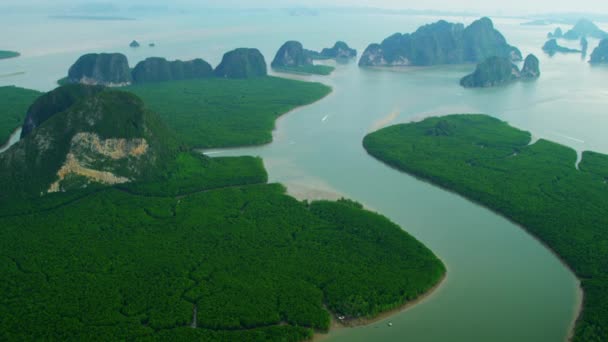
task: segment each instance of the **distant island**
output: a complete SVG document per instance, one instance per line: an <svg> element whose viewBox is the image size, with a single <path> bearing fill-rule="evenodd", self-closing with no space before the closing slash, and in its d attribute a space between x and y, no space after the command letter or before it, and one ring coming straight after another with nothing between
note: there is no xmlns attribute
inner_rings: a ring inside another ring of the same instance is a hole
<svg viewBox="0 0 608 342"><path fill-rule="evenodd" d="M348 44L342 41L337 41L332 48L324 48L321 52L309 50L305 50L305 53L309 55L312 59L317 60L325 60L329 59L342 60L347 60L351 59L356 58L357 54L356 50L349 47Z"/></svg>
<svg viewBox="0 0 608 342"><path fill-rule="evenodd" d="M52 15L48 17L52 19L74 20L97 21L133 21L137 19L131 17L113 16L109 16L87 15Z"/></svg>
<svg viewBox="0 0 608 342"><path fill-rule="evenodd" d="M599 39L603 39L608 38L608 33L602 30L595 24L591 21L587 19L580 19L571 30L567 31L563 36L564 39L571 40L578 40L583 37Z"/></svg>
<svg viewBox="0 0 608 342"><path fill-rule="evenodd" d="M553 56L558 53L582 53L582 51L565 47L559 45L556 39L550 39L550 40L546 42L542 48L543 51L548 54L548 55Z"/></svg>
<svg viewBox="0 0 608 342"><path fill-rule="evenodd" d="M140 47L139 41L138 43L136 40L134 40L128 45L132 48L136 48Z"/></svg>
<svg viewBox="0 0 608 342"><path fill-rule="evenodd" d="M391 66L426 66L442 64L478 63L489 57L495 56L508 58L513 61L522 61L521 52L516 48L508 44L502 34L494 28L492 21L488 18L481 18L465 28L464 24L453 24L442 20L436 23L420 27L417 31L411 34L403 34L397 33L384 40L381 44L371 44L364 52L359 62L360 66L368 67Z"/></svg>
<svg viewBox="0 0 608 342"><path fill-rule="evenodd" d="M561 28L559 27L555 29L554 32L552 32L548 33L547 38L550 39L559 39L563 37L563 32Z"/></svg>
<svg viewBox="0 0 608 342"><path fill-rule="evenodd" d="M599 43L598 47L595 48L590 57L590 61L588 61L592 64L608 64L608 39L604 39Z"/></svg>
<svg viewBox="0 0 608 342"><path fill-rule="evenodd" d="M382 129L365 137L363 144L368 153L391 166L445 188L492 209L519 224L546 244L568 264L579 278L584 292L583 310L576 323L572 341L604 341L608 330L608 269L604 267L608 234L608 217L605 213L608 206L608 155L586 151L577 169L577 153L573 149L542 139L533 143L530 133L516 129L497 119L483 115L452 115L431 118L415 123L397 125Z"/></svg>
<svg viewBox="0 0 608 342"><path fill-rule="evenodd" d="M5 59L15 58L20 56L22 55L18 52L12 51L0 50L0 60Z"/></svg>
<svg viewBox="0 0 608 342"><path fill-rule="evenodd" d="M277 52L271 64L272 68L278 71L282 71L308 74L329 75L334 69L333 67L321 65L314 65L312 53L304 49L302 44L297 41L288 41L281 46Z"/></svg>
<svg viewBox="0 0 608 342"><path fill-rule="evenodd" d="M185 139L200 134L213 146L221 146L238 134L250 135L260 122L269 135L279 114L320 99L330 91L325 85L261 76L261 55L256 49L237 49L226 54L217 77L178 81L148 82L119 90L76 83L62 86L40 97L30 107L28 121L37 122L34 128L0 157L0 241L10 241L1 252L5 261L0 270L5 298L11 297L0 308L3 324L2 335L10 340L151 340L304 341L331 328L332 317L345 326L409 304L435 287L445 277L446 267L428 248L383 216L365 210L361 204L351 200L301 202L287 195L282 184L270 184L261 159L252 157L211 158L194 151ZM51 325L33 324L23 329L24 317L33 322L55 322ZM222 129L221 120L231 120L233 125Z"/></svg>
<svg viewBox="0 0 608 342"><path fill-rule="evenodd" d="M461 86L468 88L491 87L502 85L521 79L535 79L540 76L539 59L535 56L531 54L526 57L522 71L506 57L490 57L481 63L477 65L476 70L471 74L463 78L460 82Z"/></svg>

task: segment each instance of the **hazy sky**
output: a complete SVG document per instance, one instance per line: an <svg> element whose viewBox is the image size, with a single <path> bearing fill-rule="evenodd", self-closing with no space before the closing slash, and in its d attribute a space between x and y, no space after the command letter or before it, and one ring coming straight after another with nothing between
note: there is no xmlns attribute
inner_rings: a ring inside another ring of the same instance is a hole
<svg viewBox="0 0 608 342"><path fill-rule="evenodd" d="M608 0L511 0L506 1L486 0L364 0L121 0L13 0L0 0L0 7L7 7L14 5L21 7L25 5L46 6L52 6L78 4L105 3L115 3L122 7L132 4L137 5L147 4L175 6L189 6L187 5L218 7L292 7L296 6L311 7L354 6L377 7L400 9L435 9L455 11L474 11L491 13L504 12L512 13L517 12L527 14L531 13L578 12L599 13L598 12L608 13Z"/></svg>

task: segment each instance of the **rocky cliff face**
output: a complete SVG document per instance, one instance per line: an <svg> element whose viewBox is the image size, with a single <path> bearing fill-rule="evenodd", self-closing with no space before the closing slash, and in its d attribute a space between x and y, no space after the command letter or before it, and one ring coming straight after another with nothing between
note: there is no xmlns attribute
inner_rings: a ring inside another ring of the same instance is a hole
<svg viewBox="0 0 608 342"><path fill-rule="evenodd" d="M258 49L240 48L229 52L224 55L222 61L213 72L216 77L227 78L234 78L238 79L260 77L267 75L267 66L264 58Z"/></svg>
<svg viewBox="0 0 608 342"><path fill-rule="evenodd" d="M593 64L608 64L608 39L605 39L600 42L599 46L595 49L594 50L590 57L590 63Z"/></svg>
<svg viewBox="0 0 608 342"><path fill-rule="evenodd" d="M207 78L213 76L213 70L210 64L201 59L196 59L189 61L167 61L165 58L153 57L138 63L132 72L132 76L133 82L138 83L156 82L165 81L191 79Z"/></svg>
<svg viewBox="0 0 608 342"><path fill-rule="evenodd" d="M273 68L287 67L291 68L295 67L308 66L313 65L312 58L309 54L306 53L301 43L296 41L288 41L281 46L271 64Z"/></svg>
<svg viewBox="0 0 608 342"><path fill-rule="evenodd" d="M126 56L118 53L103 53L99 54L87 54L80 57L69 69L67 81L70 83L79 83L91 85L118 86L123 86L131 83L131 74Z"/></svg>
<svg viewBox="0 0 608 342"><path fill-rule="evenodd" d="M508 44L500 32L495 29L491 20L487 18L481 18L465 28L463 24L456 24L443 21L421 27L415 32L411 34L395 34L387 38L380 44L373 44L368 47L360 59L359 66L424 66L441 64L474 63L481 61L490 56L504 57L516 62L522 59L521 52L516 48Z"/></svg>
<svg viewBox="0 0 608 342"><path fill-rule="evenodd" d="M118 91L94 89L83 91L72 86L54 91L56 97L60 94L71 98L62 104L69 107L54 114L9 150L0 155L0 185L11 195L39 196L45 193L78 189L95 184L117 184L137 180L144 180L157 174L168 160L172 159L177 151L177 140L154 114L147 111L140 99L129 93ZM48 108L44 108L47 113L58 111ZM85 94L83 98L77 95Z"/></svg>
<svg viewBox="0 0 608 342"><path fill-rule="evenodd" d="M349 47L348 44L342 41L338 41L332 48L325 48L321 51L320 55L324 58L331 59L349 59L357 57L357 51Z"/></svg>
<svg viewBox="0 0 608 342"><path fill-rule="evenodd" d="M73 84L60 87L39 97L29 108L26 115L25 121L22 128L21 137L22 139L29 135L32 131L54 115L64 111L71 107L78 101L94 95L102 91L103 87L97 86L89 86L78 84Z"/></svg>
<svg viewBox="0 0 608 342"><path fill-rule="evenodd" d="M535 55L531 54L529 54L526 58L523 67L521 71L521 78L528 79L532 79L540 77L540 63L538 59Z"/></svg>

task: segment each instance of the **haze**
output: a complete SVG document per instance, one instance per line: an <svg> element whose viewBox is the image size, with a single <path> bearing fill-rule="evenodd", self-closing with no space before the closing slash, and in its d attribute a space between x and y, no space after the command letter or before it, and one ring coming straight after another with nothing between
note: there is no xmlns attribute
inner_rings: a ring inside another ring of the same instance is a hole
<svg viewBox="0 0 608 342"><path fill-rule="evenodd" d="M608 13L608 2L602 2L595 0L566 1L562 0L556 1L541 0L532 2L527 0L514 0L498 4L494 1L476 0L459 1L443 0L428 0L423 2L410 0L323 0L260 0L256 1L244 0L214 0L210 1L182 0L171 1L163 0L156 0L108 1L66 0L58 0L50 3L46 0L4 0L0 8L34 8L38 9L71 6L110 4L115 4L119 7L135 5L162 5L170 7L200 7L227 8L270 8L301 7L370 7L396 9L413 9L420 10L425 9L455 11L475 11L487 14L507 13L512 14L518 13L523 14L565 12Z"/></svg>

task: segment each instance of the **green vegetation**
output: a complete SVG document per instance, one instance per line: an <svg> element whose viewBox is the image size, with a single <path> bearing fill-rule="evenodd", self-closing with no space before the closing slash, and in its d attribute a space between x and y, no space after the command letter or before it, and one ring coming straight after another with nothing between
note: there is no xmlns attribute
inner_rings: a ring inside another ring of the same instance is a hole
<svg viewBox="0 0 608 342"><path fill-rule="evenodd" d="M18 52L10 51L0 50L0 60L3 59L15 58L20 56L20 53Z"/></svg>
<svg viewBox="0 0 608 342"><path fill-rule="evenodd" d="M494 210L519 223L543 241L562 257L578 276L585 292L584 309L576 327L574 341L605 341L608 337L608 218L608 156L592 152L585 152L578 171L575 167L576 152L566 147L542 139L530 146L531 135L491 117L479 115L455 115L427 119L419 123L392 126L371 134L364 139L364 146L370 154L392 166L461 194Z"/></svg>
<svg viewBox="0 0 608 342"><path fill-rule="evenodd" d="M50 106L39 126L0 158L0 277L0 340L118 340L297 341L311 338L314 332L329 330L331 313L351 319L369 318L415 299L436 285L445 273L445 266L424 246L383 216L365 211L361 205L350 200L301 202L285 194L283 186L269 183L260 158L210 158L193 152L136 96L127 92L74 85L57 90L64 100L52 101L54 94L42 101ZM165 117L170 118L171 105L176 106L176 116L184 121L183 99L190 110L206 103L205 109L224 115L239 115L232 122L244 121L245 113L270 120L289 108L320 98L330 90L324 86L271 78L251 80L211 80L163 83L130 88L166 103ZM64 191L41 195L59 177L58 168L71 158L88 172L79 174L73 163L60 187ZM129 182L110 185L89 180L98 170L129 177ZM197 122L212 122L209 116L198 118ZM276 88L287 94L276 96ZM73 94L84 95L74 102Z"/></svg>
<svg viewBox="0 0 608 342"><path fill-rule="evenodd" d="M32 90L9 86L0 87L0 145L3 145L8 140L10 136L17 128L23 124L28 108L32 103L40 94L39 92Z"/></svg>
<svg viewBox="0 0 608 342"><path fill-rule="evenodd" d="M331 74L335 69L335 68L331 66L321 65L304 65L306 66L290 67L276 67L272 68L276 71L291 73L302 74L306 74L319 75L326 76Z"/></svg>
<svg viewBox="0 0 608 342"><path fill-rule="evenodd" d="M202 148L255 145L271 142L276 118L299 106L310 104L324 97L332 90L328 87L317 83L310 83L271 77L260 77L249 79L206 79L158 83L132 86L125 89L141 97L148 107L160 115L164 122L179 135L188 145Z"/></svg>

